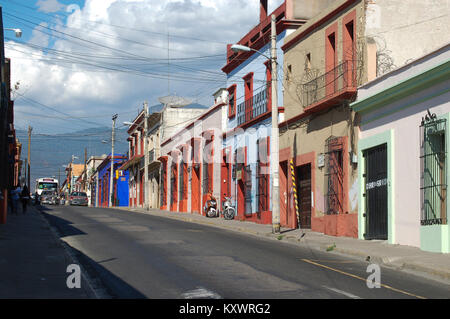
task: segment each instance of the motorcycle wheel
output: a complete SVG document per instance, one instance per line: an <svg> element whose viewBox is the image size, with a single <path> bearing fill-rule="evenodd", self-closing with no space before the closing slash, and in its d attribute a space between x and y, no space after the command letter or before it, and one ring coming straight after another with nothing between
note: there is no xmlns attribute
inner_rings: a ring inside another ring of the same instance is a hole
<svg viewBox="0 0 450 319"><path fill-rule="evenodd" d="M224 212L224 217L226 220L230 220L234 219L235 213L234 209L232 208L227 208Z"/></svg>
<svg viewBox="0 0 450 319"><path fill-rule="evenodd" d="M207 217L215 217L216 215L216 211L212 209L211 209L209 210L208 210L206 214L207 214Z"/></svg>

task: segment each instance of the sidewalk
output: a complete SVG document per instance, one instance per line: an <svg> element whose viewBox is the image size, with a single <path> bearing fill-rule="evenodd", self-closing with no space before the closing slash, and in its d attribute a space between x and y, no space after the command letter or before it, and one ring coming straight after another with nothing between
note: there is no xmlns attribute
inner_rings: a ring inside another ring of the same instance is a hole
<svg viewBox="0 0 450 319"><path fill-rule="evenodd" d="M17 215L8 214L6 224L0 225L0 298L15 299L50 299L94 298L93 294L89 289L84 279L81 280L81 288L69 289L66 284L67 277L71 274L66 272L67 266L74 263L59 239L53 232L43 215L34 206L29 206L27 214L23 214L20 207Z"/></svg>
<svg viewBox="0 0 450 319"><path fill-rule="evenodd" d="M272 234L272 226L236 220L227 221L222 218L209 218L196 214L165 211L154 209L147 210L140 208L123 208L117 207L116 209L125 210L159 216L208 225L234 231L242 232L253 235L268 238L282 242L286 242L303 247L345 255L367 261L370 257L370 262L388 267L413 273L440 281L444 281L450 284L450 254L433 253L423 251L416 247L388 244L387 241L379 240L362 240L353 238L329 236L324 234L307 230L291 229L282 228L280 235ZM306 234L301 238L303 232Z"/></svg>

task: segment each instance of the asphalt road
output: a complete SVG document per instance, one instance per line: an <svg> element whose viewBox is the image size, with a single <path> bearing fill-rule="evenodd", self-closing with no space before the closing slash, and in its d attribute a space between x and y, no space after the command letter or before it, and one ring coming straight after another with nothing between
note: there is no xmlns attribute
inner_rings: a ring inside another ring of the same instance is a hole
<svg viewBox="0 0 450 319"><path fill-rule="evenodd" d="M367 272L368 263L319 251L213 227L133 212L112 209L60 206L46 206L43 211L45 216L58 231L62 238L73 250L78 260L90 277L104 285L108 296L114 298L158 298L171 299L188 298L267 299L334 298L382 298L386 299L403 298L450 298L449 285L383 267L380 272L381 288L368 288L366 278L371 274Z"/></svg>

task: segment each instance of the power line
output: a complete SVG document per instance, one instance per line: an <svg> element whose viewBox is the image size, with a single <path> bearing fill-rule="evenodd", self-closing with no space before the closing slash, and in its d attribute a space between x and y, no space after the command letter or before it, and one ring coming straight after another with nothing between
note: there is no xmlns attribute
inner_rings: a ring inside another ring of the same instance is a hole
<svg viewBox="0 0 450 319"><path fill-rule="evenodd" d="M124 26L116 25L98 21L94 21L86 19L83 19L79 17L74 17L69 14L65 14L63 13L51 15L47 13L40 13L49 17L55 17L53 16L60 17L62 16L66 18L70 16L75 20L85 21L87 22L104 25L126 30L135 31L150 34L154 34L158 35L166 38L167 34L160 32L153 31L142 29L133 28ZM171 35L171 37L179 38L189 40L200 41L210 43L225 44L223 45L229 44L226 42L219 41L208 39L203 39L194 37L190 37L178 35ZM9 0L15 4L19 6L27 8L35 12L35 8L22 4L20 4L13 0Z"/></svg>

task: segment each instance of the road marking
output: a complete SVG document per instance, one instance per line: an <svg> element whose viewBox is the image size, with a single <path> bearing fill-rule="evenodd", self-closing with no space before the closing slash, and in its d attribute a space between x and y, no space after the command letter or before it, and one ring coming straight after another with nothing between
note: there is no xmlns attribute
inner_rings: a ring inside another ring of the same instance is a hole
<svg viewBox="0 0 450 319"><path fill-rule="evenodd" d="M182 294L183 299L197 299L201 298L214 299L221 299L220 295L212 291L206 289L202 287L199 287L195 289Z"/></svg>
<svg viewBox="0 0 450 319"><path fill-rule="evenodd" d="M325 286L322 286L325 288L335 292L346 296L353 299L361 299L361 297L357 296L352 294L338 289Z"/></svg>
<svg viewBox="0 0 450 319"><path fill-rule="evenodd" d="M311 261L319 263L319 262L326 263L344 264L355 263L360 263L360 261L352 260L343 261L329 260L325 260L309 259L309 261Z"/></svg>
<svg viewBox="0 0 450 319"><path fill-rule="evenodd" d="M320 267L324 268L343 274L363 281L366 282L366 278L363 278L359 276L349 273L340 270L324 265L317 263L307 259L300 259L303 261ZM381 284L381 286L387 289L400 293L415 297L416 298L421 299L425 299L427 298L417 295L398 289L392 287L384 284Z"/></svg>

